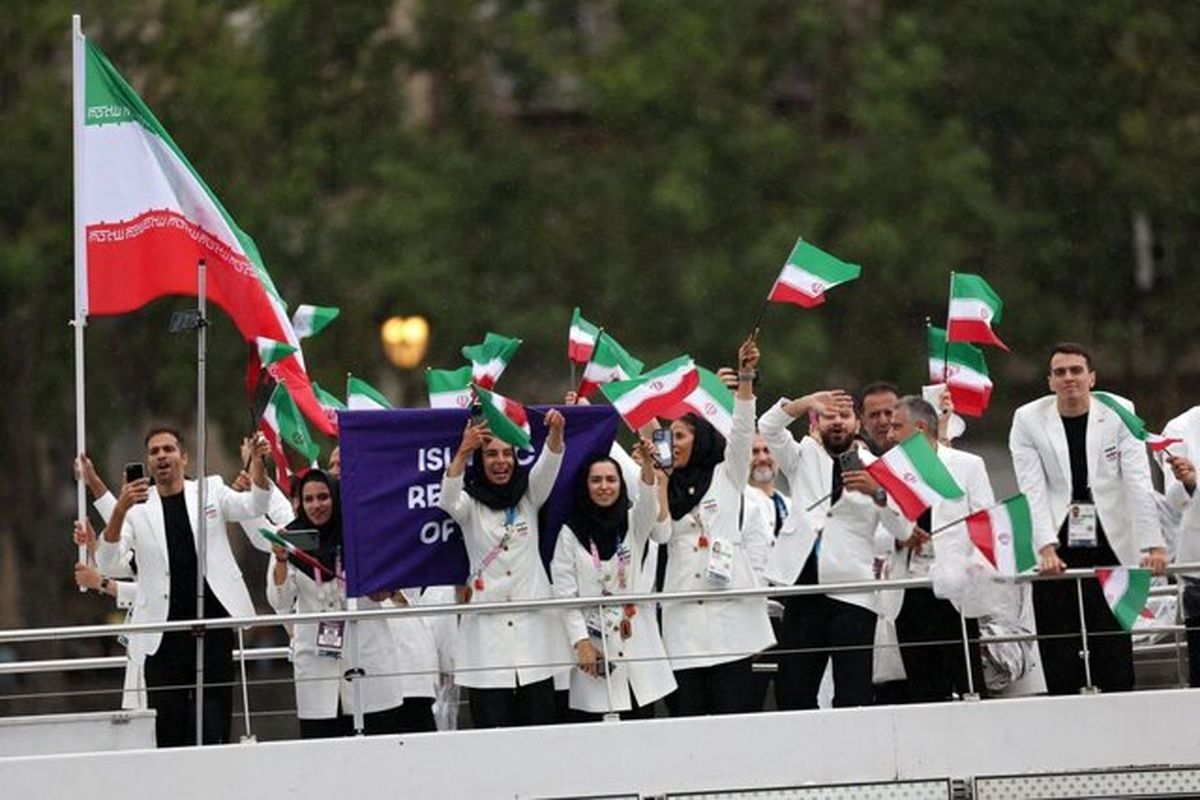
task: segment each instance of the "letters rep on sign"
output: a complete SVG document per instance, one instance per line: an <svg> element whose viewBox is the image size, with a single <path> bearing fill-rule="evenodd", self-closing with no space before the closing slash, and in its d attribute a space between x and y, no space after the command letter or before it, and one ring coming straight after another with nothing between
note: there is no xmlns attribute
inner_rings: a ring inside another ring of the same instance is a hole
<svg viewBox="0 0 1200 800"><path fill-rule="evenodd" d="M461 440L468 413L465 409L399 409L339 412L345 564L348 595L361 596L384 589L465 583L469 568L465 549L458 526L437 507L443 474ZM620 419L612 406L568 406L559 408L566 418L564 462L555 487L540 516L540 551L545 564L551 559L559 529L569 513L574 484L584 463L593 456L609 452ZM540 413L532 409L533 447L540 452L546 433ZM518 461L525 469L533 464L534 453L518 453Z"/></svg>

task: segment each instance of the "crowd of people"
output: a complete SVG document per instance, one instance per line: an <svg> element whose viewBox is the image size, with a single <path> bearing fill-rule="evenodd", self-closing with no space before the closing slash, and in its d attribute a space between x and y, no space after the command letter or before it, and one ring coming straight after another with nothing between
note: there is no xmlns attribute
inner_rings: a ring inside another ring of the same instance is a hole
<svg viewBox="0 0 1200 800"><path fill-rule="evenodd" d="M656 450L650 423L631 447L591 458L571 488L574 503L547 566L539 553L539 511L555 486L571 436L561 412L546 412L547 440L530 468L519 465L514 448L469 419L442 481L439 505L461 529L471 568L465 586L408 587L349 599L341 576L343 537L336 448L328 468L303 473L288 499L268 478L261 436L243 442L243 471L229 487L218 477L205 478L206 618L251 616L255 612L225 526L237 522L265 559L266 599L279 614L400 606L519 602L549 598L611 597L600 609L539 609L288 624L300 734L309 737L436 730L455 725L458 692L465 690L473 726L486 727L655 716L659 700L671 716L762 711L773 677L775 706L783 710L945 700L1010 692L1076 693L1085 685L1079 618L1089 633L1091 682L1105 693L1133 689L1132 637L1117 624L1096 579L1085 579L1079 601L1074 581L996 582L966 533L965 516L997 504L984 460L953 445L947 424L953 406L944 395L938 407L887 382L871 383L856 394L828 389L756 408L758 345L751 339L740 346L737 369L722 370L736 397L728 436L691 413L670 422L670 459ZM1113 408L1092 396L1096 375L1089 353L1077 344L1059 344L1048 358L1049 395L1023 405L1013 416L1009 445L1017 481L1031 508L1038 571L1048 576L1077 567L1144 566L1160 574L1171 560L1200 562L1200 514L1193 500L1197 477L1189 455L1200 448L1200 406L1172 420L1163 433L1181 440L1155 461ZM76 523L75 541L95 557L75 567L78 585L110 595L135 623L197 618L197 481L184 478L189 459L181 432L158 426L145 436L147 476L126 481L115 498L84 454L76 462L105 526L98 537L87 520ZM194 742L195 637L184 631L130 635L123 705L156 709L159 747ZM914 435L923 436L964 493L909 521L866 468L890 448ZM205 635L204 743L230 740L234 631L214 628ZM852 591L621 604L621 595L853 583ZM1200 679L1200 586L1183 577L1192 685ZM989 647L980 631L1038 634L1040 640ZM302 553L258 533L263 529L312 535ZM879 578L933 577L932 588L875 589ZM1153 490L1151 461L1163 470L1165 492Z"/></svg>

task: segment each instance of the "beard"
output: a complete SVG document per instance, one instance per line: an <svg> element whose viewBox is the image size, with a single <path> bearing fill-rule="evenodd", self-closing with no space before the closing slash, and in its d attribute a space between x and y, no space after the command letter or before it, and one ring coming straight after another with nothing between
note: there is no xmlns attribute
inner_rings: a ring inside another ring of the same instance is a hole
<svg viewBox="0 0 1200 800"><path fill-rule="evenodd" d="M840 434L832 434L823 432L819 435L823 446L828 454L835 456L848 450L853 443L855 437L848 430Z"/></svg>
<svg viewBox="0 0 1200 800"><path fill-rule="evenodd" d="M755 483L763 484L772 482L776 476L776 472L775 468L768 466L758 466L751 469L751 481Z"/></svg>

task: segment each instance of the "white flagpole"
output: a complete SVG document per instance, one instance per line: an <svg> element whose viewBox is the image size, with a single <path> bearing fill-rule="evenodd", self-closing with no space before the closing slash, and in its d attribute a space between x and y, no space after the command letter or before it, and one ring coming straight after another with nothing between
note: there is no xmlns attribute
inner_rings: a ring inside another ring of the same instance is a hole
<svg viewBox="0 0 1200 800"><path fill-rule="evenodd" d="M86 452L84 342L84 330L87 320L87 278L86 247L83 214L83 180L85 105L85 44L80 15L72 15L73 91L73 165L74 187L74 314L73 320L75 361L76 450L76 455ZM77 518L84 521L87 517L87 500L85 484L81 468L77 481ZM86 546L79 546L78 562L87 563L88 555Z"/></svg>

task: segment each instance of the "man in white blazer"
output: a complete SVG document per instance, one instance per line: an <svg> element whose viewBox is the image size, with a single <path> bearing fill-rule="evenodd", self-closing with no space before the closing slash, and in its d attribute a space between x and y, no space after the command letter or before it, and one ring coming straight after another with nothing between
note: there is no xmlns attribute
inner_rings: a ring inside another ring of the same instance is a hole
<svg viewBox="0 0 1200 800"><path fill-rule="evenodd" d="M1163 455L1164 492L1167 502L1181 516L1178 538L1175 544L1175 561L1182 564L1200 563L1200 504L1195 502L1196 482L1195 454L1200 453L1200 406L1195 406L1168 422L1163 432L1166 437L1181 439L1180 443L1167 448ZM1200 687L1200 574L1180 576L1184 585L1183 604L1183 617L1186 624L1189 668L1189 682L1192 687Z"/></svg>
<svg viewBox="0 0 1200 800"><path fill-rule="evenodd" d="M188 458L180 432L160 426L146 435L147 462L156 487L151 493L148 478L125 484L95 553L100 571L117 570L132 550L138 566L138 591L131 619L134 623L196 618L197 542L193 532L198 496L198 482L184 479ZM206 543L206 572L205 617L248 616L256 613L228 540L226 523L264 515L271 505L271 488L261 456L268 451L265 441L260 436L249 468L253 484L249 492L232 492L218 476L206 477L205 529ZM195 638L188 632L134 634L130 637L129 658L143 667L150 706L156 710L156 731L159 747L194 744L195 718L194 696L191 689L177 688L195 683ZM212 630L205 637L204 743L229 741L232 704L234 631ZM270 544L250 535L251 544L267 552Z"/></svg>
<svg viewBox="0 0 1200 800"><path fill-rule="evenodd" d="M933 406L917 395L907 395L897 401L890 421L889 438L893 446L917 432L924 436L965 494L959 499L937 501L916 523L923 533L941 530L932 540L920 535L910 537L911 546L898 548L893 557L892 578L927 577L936 560L946 568L966 564L973 551L963 520L967 515L994 506L994 496L985 463L979 456L938 444L938 416ZM958 608L947 599L938 598L930 587L902 590L903 602L895 622L911 702L937 702L968 694L969 686L961 641L961 622ZM984 687L977 618L967 618L967 630L975 692L982 695Z"/></svg>
<svg viewBox="0 0 1200 800"><path fill-rule="evenodd" d="M882 539L906 542L913 527L889 504L885 493L863 468L874 457L857 443L861 414L848 393L829 390L778 403L759 419L760 430L791 490L792 510L784 522L775 546L776 582L783 585L874 581L874 558ZM775 683L779 707L786 710L816 708L819 687L827 664L833 660L834 707L867 705L873 701L872 670L877 611L876 592L786 597L779 647L780 668ZM810 414L816 415L816 438L807 435L798 441L786 429L798 417L810 423ZM840 461L843 454L856 463L844 469Z"/></svg>
<svg viewBox="0 0 1200 800"><path fill-rule="evenodd" d="M1051 352L1048 380L1052 395L1027 403L1014 413L1009 443L1018 485L1029 501L1041 574L1057 574L1068 568L1087 568L1119 565L1148 567L1159 573L1166 566L1166 553L1152 493L1146 449L1113 410L1090 395L1096 379L1089 353L1077 343L1060 343ZM1047 687L1050 694L1072 694L1085 685L1076 584L1072 581L1040 581L1034 584L1034 609ZM1095 578L1082 582L1084 615L1089 633L1090 666L1094 685L1105 691L1131 690L1134 681L1131 638L1120 629Z"/></svg>

